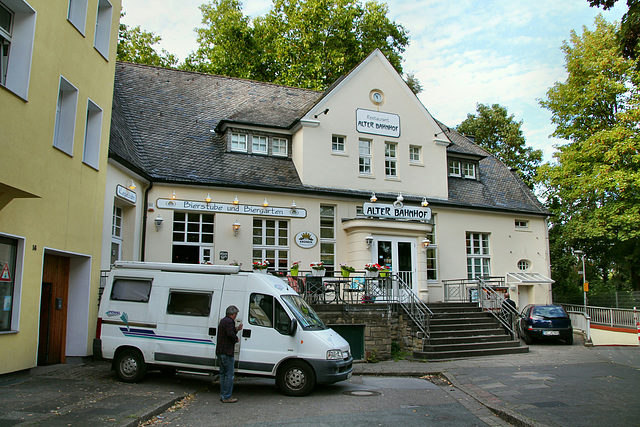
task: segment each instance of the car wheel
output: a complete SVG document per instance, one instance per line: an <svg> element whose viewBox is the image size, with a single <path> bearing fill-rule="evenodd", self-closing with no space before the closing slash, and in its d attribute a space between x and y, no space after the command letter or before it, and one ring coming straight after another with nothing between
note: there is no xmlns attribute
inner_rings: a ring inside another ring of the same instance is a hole
<svg viewBox="0 0 640 427"><path fill-rule="evenodd" d="M146 365L140 352L136 350L124 350L117 356L115 367L116 373L122 381L130 383L137 382L143 379L146 373Z"/></svg>
<svg viewBox="0 0 640 427"><path fill-rule="evenodd" d="M290 396L304 396L310 393L315 385L315 374L312 368L306 363L302 361L295 360L287 363L279 369L276 380L277 385L283 394Z"/></svg>
<svg viewBox="0 0 640 427"><path fill-rule="evenodd" d="M573 343L573 337L572 335L570 336L565 339L565 343L568 345L572 345Z"/></svg>

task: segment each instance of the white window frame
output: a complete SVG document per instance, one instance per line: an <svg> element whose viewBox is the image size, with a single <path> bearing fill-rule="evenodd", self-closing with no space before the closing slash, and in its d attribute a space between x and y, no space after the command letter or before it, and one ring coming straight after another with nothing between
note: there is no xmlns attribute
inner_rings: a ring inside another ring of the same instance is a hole
<svg viewBox="0 0 640 427"><path fill-rule="evenodd" d="M522 259L518 261L517 266L519 271L525 272L530 270L531 266L531 261L530 261L526 259Z"/></svg>
<svg viewBox="0 0 640 427"><path fill-rule="evenodd" d="M490 258L489 233L471 232L466 232L467 273L468 279L474 279L480 276L490 276Z"/></svg>
<svg viewBox="0 0 640 427"><path fill-rule="evenodd" d="M71 156L73 156L73 150L78 98L78 89L69 82L61 75L60 79L56 109L53 144L53 146Z"/></svg>
<svg viewBox="0 0 640 427"><path fill-rule="evenodd" d="M101 108L90 99L87 99L87 109L85 131L85 135L83 155L83 162L93 168L99 171L100 148L102 127L103 111Z"/></svg>
<svg viewBox="0 0 640 427"><path fill-rule="evenodd" d="M346 137L342 135L332 135L332 152L337 153L345 153L346 149Z"/></svg>
<svg viewBox="0 0 640 427"><path fill-rule="evenodd" d="M476 179L476 167L475 163L469 162L463 162L462 165L462 169L463 177L466 179Z"/></svg>
<svg viewBox="0 0 640 427"><path fill-rule="evenodd" d="M461 177L461 162L458 160L449 160L448 170L449 172L449 176L456 177Z"/></svg>
<svg viewBox="0 0 640 427"><path fill-rule="evenodd" d="M516 231L517 230L528 230L529 228L529 220L515 219L514 223Z"/></svg>
<svg viewBox="0 0 640 427"><path fill-rule="evenodd" d="M114 254L111 254L111 259L120 260L122 255L122 244L123 242L122 233L124 217L123 212L123 208L114 204L112 219L112 228L111 235L112 251L114 244L117 248L117 252L114 258Z"/></svg>
<svg viewBox="0 0 640 427"><path fill-rule="evenodd" d="M385 142L385 176L388 178L397 178L398 174L397 161L397 154L398 144L393 142Z"/></svg>
<svg viewBox="0 0 640 427"><path fill-rule="evenodd" d="M85 35L88 3L88 0L69 0L68 13L68 20L83 36Z"/></svg>
<svg viewBox="0 0 640 427"><path fill-rule="evenodd" d="M288 140L284 138L273 137L271 140L272 150L272 154L275 156L281 156L286 157L288 154Z"/></svg>
<svg viewBox="0 0 640 427"><path fill-rule="evenodd" d="M2 63L5 69L0 71L0 76L5 76L0 79L0 84L24 100L28 100L28 93L34 40L36 23L36 11L23 0L1 0L3 5L13 14L10 38L10 44L7 57L1 60Z"/></svg>
<svg viewBox="0 0 640 427"><path fill-rule="evenodd" d="M409 148L409 159L410 163L417 164L421 164L422 162L422 154L421 156L422 147L420 146L414 145L410 145Z"/></svg>
<svg viewBox="0 0 640 427"><path fill-rule="evenodd" d="M371 145L372 141L367 139L362 139L362 137L359 141L359 175L372 175L372 162Z"/></svg>
<svg viewBox="0 0 640 427"><path fill-rule="evenodd" d="M430 232L432 233L427 233L426 237L430 240L430 244L426 249L426 262L427 280L430 282L438 282L438 266L437 245L435 232ZM429 260L433 260L432 267L429 266ZM431 272L432 276L433 277L429 277Z"/></svg>
<svg viewBox="0 0 640 427"><path fill-rule="evenodd" d="M287 271L289 263L290 244L289 233L290 225L288 220L276 218L258 218L254 217L252 225L252 262L261 261L269 261L268 269L271 271ZM274 233L269 233L271 229Z"/></svg>
<svg viewBox="0 0 640 427"><path fill-rule="evenodd" d="M22 299L23 277L24 263L25 243L26 239L22 237L0 233L0 236L11 240L15 240L17 245L14 276L13 278L12 309L9 328L2 333L14 333L19 332L20 322L21 303Z"/></svg>
<svg viewBox="0 0 640 427"><path fill-rule="evenodd" d="M320 259L324 264L326 269L330 271L334 271L336 267L336 250L336 206L332 205L320 205ZM330 215L325 213L331 211Z"/></svg>
<svg viewBox="0 0 640 427"><path fill-rule="evenodd" d="M232 132L231 135L231 151L243 152L247 152L247 134L238 133Z"/></svg>
<svg viewBox="0 0 640 427"><path fill-rule="evenodd" d="M252 135L252 153L257 154L268 154L268 139L266 136L256 135Z"/></svg>
<svg viewBox="0 0 640 427"><path fill-rule="evenodd" d="M113 5L107 0L99 0L98 4L96 20L96 25L94 39L94 47L108 62L109 56L109 51L111 35L111 30L113 11Z"/></svg>
<svg viewBox="0 0 640 427"><path fill-rule="evenodd" d="M174 213L172 239L172 243L177 243L186 245L207 246L212 246L214 241L215 233L215 214L210 214L178 211ZM176 230L175 225L179 223L184 224L184 231ZM184 221L176 219L176 213L185 214ZM212 219L211 222L203 221L204 215L211 215ZM211 232L207 232L203 231L204 225L211 226ZM182 233L184 238L180 240L176 239L176 233ZM198 231L190 230L190 225L197 225ZM197 240L189 240L190 237L197 237ZM208 237L205 239L202 237L204 236Z"/></svg>

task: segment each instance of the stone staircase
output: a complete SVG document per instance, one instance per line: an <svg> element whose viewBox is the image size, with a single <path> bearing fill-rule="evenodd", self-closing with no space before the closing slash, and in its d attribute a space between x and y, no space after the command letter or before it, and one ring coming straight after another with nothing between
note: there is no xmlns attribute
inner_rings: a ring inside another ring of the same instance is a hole
<svg viewBox="0 0 640 427"><path fill-rule="evenodd" d="M430 340L424 340L422 351L414 351L414 357L429 360L438 360L518 353L525 353L530 350L518 340L513 340L498 320L489 313L485 313L476 303L428 303L429 307L433 313L430 323Z"/></svg>

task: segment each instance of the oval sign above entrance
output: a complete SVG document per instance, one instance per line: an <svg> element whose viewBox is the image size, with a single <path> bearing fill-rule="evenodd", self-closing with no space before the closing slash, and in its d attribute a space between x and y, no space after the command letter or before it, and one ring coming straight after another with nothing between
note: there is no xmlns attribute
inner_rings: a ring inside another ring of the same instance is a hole
<svg viewBox="0 0 640 427"><path fill-rule="evenodd" d="M295 234L295 242L299 247L304 248L310 248L314 247L317 243L317 237L314 233L307 231L303 231Z"/></svg>

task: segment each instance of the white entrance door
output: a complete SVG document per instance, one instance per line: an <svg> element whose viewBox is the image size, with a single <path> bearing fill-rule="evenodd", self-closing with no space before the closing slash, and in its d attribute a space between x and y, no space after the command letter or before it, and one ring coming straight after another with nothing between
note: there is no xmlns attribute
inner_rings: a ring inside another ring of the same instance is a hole
<svg viewBox="0 0 640 427"><path fill-rule="evenodd" d="M415 240L405 238L386 236L374 236L373 249L373 261L381 265L386 266L412 289L416 292L416 245Z"/></svg>

